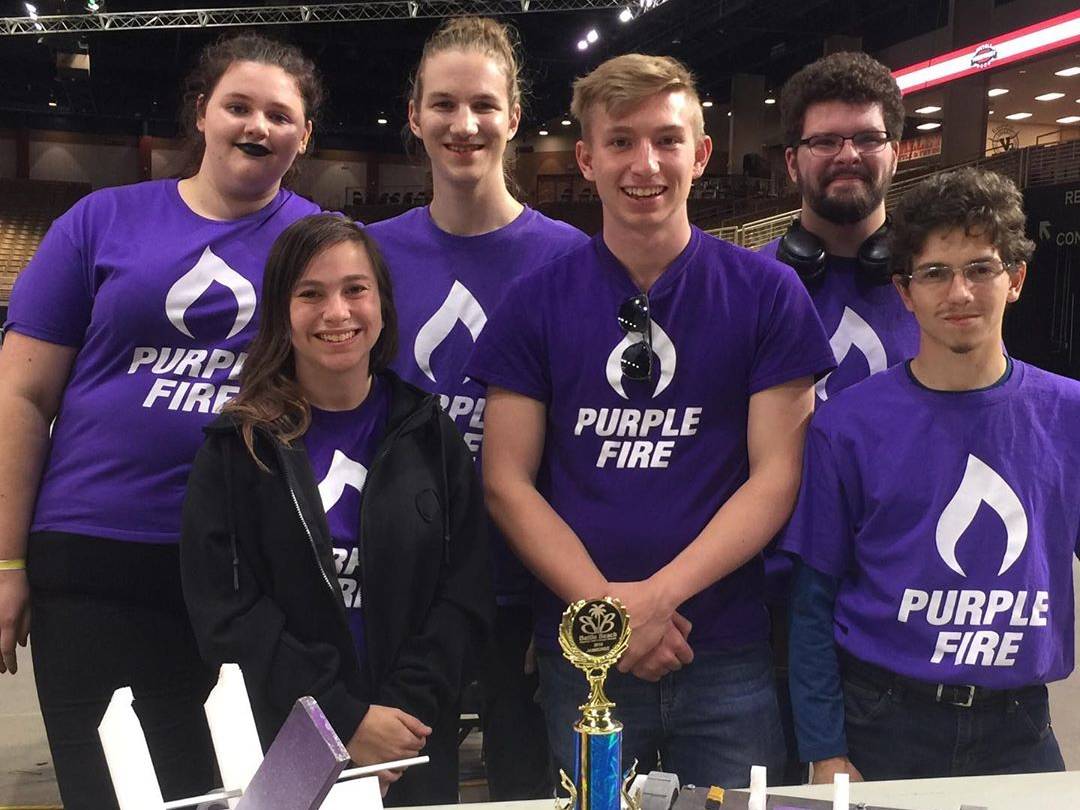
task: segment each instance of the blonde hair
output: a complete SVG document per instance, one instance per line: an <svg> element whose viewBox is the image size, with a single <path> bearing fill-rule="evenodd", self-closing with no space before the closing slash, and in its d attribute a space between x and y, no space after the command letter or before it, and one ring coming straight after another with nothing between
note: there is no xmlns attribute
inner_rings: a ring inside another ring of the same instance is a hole
<svg viewBox="0 0 1080 810"><path fill-rule="evenodd" d="M585 135L588 125L588 117L595 105L601 105L607 113L621 114L633 108L649 97L666 92L683 92L691 102L691 123L697 142L705 136L703 114L693 74L675 58L640 54L625 54L605 61L590 73L574 81L571 113L579 122Z"/></svg>
<svg viewBox="0 0 1080 810"><path fill-rule="evenodd" d="M412 78L409 95L410 100L419 105L422 98L423 69L428 58L438 53L453 50L479 53L494 60L504 71L507 81L507 94L510 110L522 102L521 61L519 57L519 39L515 28L490 18L469 16L448 19L425 42L421 58Z"/></svg>

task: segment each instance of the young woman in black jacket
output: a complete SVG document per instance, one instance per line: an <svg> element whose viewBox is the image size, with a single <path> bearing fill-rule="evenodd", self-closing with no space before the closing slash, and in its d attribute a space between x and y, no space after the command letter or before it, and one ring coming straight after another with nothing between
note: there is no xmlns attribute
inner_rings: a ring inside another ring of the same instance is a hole
<svg viewBox="0 0 1080 810"><path fill-rule="evenodd" d="M436 398L406 384L386 368L398 343L390 277L374 242L352 222L331 214L300 220L281 234L268 258L258 332L241 375L241 391L210 426L192 472L184 505L181 556L184 593L202 655L213 665L236 661L244 671L263 743L269 744L297 697L314 696L358 765L428 754L431 764L380 776L390 804L437 804L457 801L457 708L465 659L481 645L489 624L491 605L482 498L469 452Z"/></svg>

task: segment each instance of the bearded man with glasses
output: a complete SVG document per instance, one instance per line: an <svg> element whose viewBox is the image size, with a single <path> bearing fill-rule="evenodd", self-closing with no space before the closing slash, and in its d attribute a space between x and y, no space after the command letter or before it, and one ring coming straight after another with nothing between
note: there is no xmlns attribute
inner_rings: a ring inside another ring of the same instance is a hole
<svg viewBox="0 0 1080 810"><path fill-rule="evenodd" d="M801 211L786 233L761 249L793 267L806 284L833 348L838 369L815 383L817 405L851 385L914 355L918 345L918 327L891 284L888 260L888 229L884 199L895 172L905 113L899 88L888 68L865 53L846 52L828 55L801 69L786 82L780 96L781 123L787 147L785 156L788 173L802 195ZM806 778L795 743L788 692L786 651L790 562L770 549L765 554L767 600L770 608L777 683L788 753L784 782L796 783Z"/></svg>
<svg viewBox="0 0 1080 810"><path fill-rule="evenodd" d="M797 488L804 430L813 406L813 378L833 367L831 349L806 291L789 267L704 234L689 224L687 201L692 181L701 175L712 152L693 78L677 60L631 53L609 60L575 83L572 111L583 127L576 155L584 177L595 182L603 209L603 230L588 243L517 283L488 323L465 371L488 386L483 469L489 511L542 586L535 590L534 611L542 703L556 764L573 773L573 727L586 689L581 674L562 658L555 638L560 614L569 601L612 595L627 605L633 630L629 648L604 687L624 725L623 766L676 772L684 783L745 786L754 763L778 769L784 752L772 677L760 550L788 517Z"/></svg>
<svg viewBox="0 0 1080 810"><path fill-rule="evenodd" d="M1080 384L1010 358L1002 344L1004 309L1020 295L1034 245L1026 236L1021 194L1010 180L985 170L963 169L928 179L905 195L895 211L890 243L894 287L920 327L916 356L845 390L818 409L809 429L799 501L780 548L799 557L792 600L791 689L800 751L814 762L814 782L830 781L837 771L873 780L962 776L1064 770L1051 724L1045 683L1068 677L1074 662L1072 558L1080 548Z"/></svg>

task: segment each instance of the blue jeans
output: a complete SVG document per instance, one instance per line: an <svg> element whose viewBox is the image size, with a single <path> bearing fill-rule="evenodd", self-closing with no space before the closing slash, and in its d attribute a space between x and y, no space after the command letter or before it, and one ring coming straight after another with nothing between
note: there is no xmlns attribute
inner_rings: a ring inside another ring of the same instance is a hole
<svg viewBox="0 0 1080 810"><path fill-rule="evenodd" d="M764 642L722 653L698 653L693 663L652 683L611 670L604 685L607 696L617 705L612 714L623 723L623 770L638 759L638 774L660 769L677 774L684 785L747 787L751 765L764 765L777 776L783 771L785 748L777 704L769 645ZM572 666L558 653L539 651L540 694L555 764L572 776L574 757L574 723L581 715L579 707L589 695L584 674Z"/></svg>
<svg viewBox="0 0 1080 810"><path fill-rule="evenodd" d="M843 683L846 734L850 759L866 780L885 780L1064 771L1064 764L1050 721L1046 687L1034 687L1009 693L1005 698L965 708L936 703L926 697L906 694L902 687L874 684L861 678L845 677Z"/></svg>

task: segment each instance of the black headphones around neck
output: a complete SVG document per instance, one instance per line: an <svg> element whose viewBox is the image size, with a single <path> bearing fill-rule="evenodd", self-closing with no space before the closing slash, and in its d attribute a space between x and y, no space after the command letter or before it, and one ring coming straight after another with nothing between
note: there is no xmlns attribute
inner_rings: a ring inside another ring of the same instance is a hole
<svg viewBox="0 0 1080 810"><path fill-rule="evenodd" d="M808 286L821 280L825 273L827 254L822 241L815 235L804 229L797 216L777 244L776 258L792 267ZM891 274L889 264L888 236L891 223L887 218L885 223L863 241L857 252L856 258L867 284L882 285L891 283Z"/></svg>

